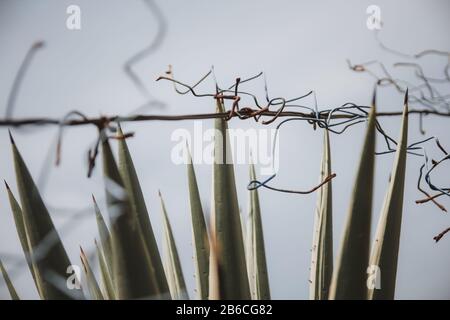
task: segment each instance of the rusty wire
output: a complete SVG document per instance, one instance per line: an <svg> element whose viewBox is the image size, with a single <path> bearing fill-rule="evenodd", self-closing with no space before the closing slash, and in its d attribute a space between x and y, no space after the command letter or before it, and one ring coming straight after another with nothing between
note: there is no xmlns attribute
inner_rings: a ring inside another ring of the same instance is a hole
<svg viewBox="0 0 450 320"><path fill-rule="evenodd" d="M133 133L126 133L120 136L112 136L107 132L116 132L117 124L121 122L148 121L156 120L173 121L200 119L219 119L229 120L236 118L243 120L252 119L264 125L269 125L281 119L276 128L277 135L283 125L292 121L303 121L309 124L315 129L320 128L336 134L341 134L354 125L367 121L368 113L371 107L348 102L338 107L319 110L315 92L311 91L297 97L288 99L281 97L270 98L266 81L264 81L265 96L264 103L250 92L239 90L242 85L262 77L263 73L244 79L237 78L233 84L221 89L216 80L216 93L197 93L196 88L214 72L210 70L195 83L190 85L174 79L172 67L166 74L158 79L172 82L177 93L182 95L191 94L196 97L218 100L222 102L231 101L230 110L220 113L190 114L173 116L155 115L102 116L97 118L90 118L78 111L71 111L60 119L50 118L37 118L13 119L12 115L17 94L26 71L35 53L44 44L40 41L31 47L24 60L15 79L8 101L5 118L0 120L0 126L19 127L34 125L59 125L56 147L56 165L60 164L63 129L68 126L93 125L98 128L98 136L88 153L88 177L92 174L99 151L99 147L103 139L125 139L133 136ZM420 84L414 84L392 77L385 65L378 61L354 65L349 62L350 69L359 72L367 72L375 78L377 86L393 86L401 93L405 93L405 98L410 104L425 107L424 109L410 109L409 114L419 114L420 128L423 134L422 119L424 115L433 115L450 117L450 94L442 94L432 85L438 83L449 83L450 55L447 51L427 50L408 57L416 59L429 55L448 57L449 61L445 67L443 78L432 78L427 76L419 63L399 62L394 67L412 68ZM409 154L423 157L424 162L420 168L417 188L427 198L416 200L418 204L430 201L442 210L447 211L436 199L442 196L450 196L450 187L435 186L430 175L445 161L450 159L449 155L435 136L411 144L406 148ZM154 40L148 47L131 57L124 65L125 71L136 87L148 101L148 104L159 104L158 100L154 99L133 70L132 66L150 54L159 46L166 31L165 20L152 0L146 2L158 20L159 30ZM263 187L273 191L298 194L307 194L313 192L333 179L337 175L333 173L317 185L305 191L278 188L268 184L276 178L276 173L263 181L251 180L246 188L253 190ZM380 155L395 152L396 141L385 132L377 119L376 126L377 132L382 135L387 149L376 153ZM438 161L428 158L424 145L432 140L444 156ZM42 256L52 246L53 234L48 234L48 240L39 245L38 252ZM400 116L403 112L377 112L377 117L390 116ZM71 225L72 221L86 214L85 208L72 216L66 225ZM299 103L307 97L314 97L314 106ZM379 77L370 67L379 65L384 75ZM434 238L437 243L450 229L449 227ZM431 191L438 192L433 195L422 187L423 181ZM239 105L245 100L251 101L244 107ZM384 46L380 40L380 46L392 52L396 52ZM22 262L17 263L16 267L27 265ZM109 218L113 221L117 218L113 215ZM49 276L51 281L60 281ZM270 118L260 122L262 117ZM404 58L409 56L403 53Z"/></svg>
<svg viewBox="0 0 450 320"><path fill-rule="evenodd" d="M374 60L365 63L352 65L348 60L348 65L353 71L366 73L373 77L376 81L376 85L381 87L386 86L394 87L398 92L403 93L409 88L409 102L413 105L419 105L429 110L442 112L450 114L450 95L448 88L450 84L450 52L445 50L427 49L414 54L406 53L388 46L380 39L379 30L374 31L375 39L381 49L403 60L392 64L392 71L384 64L380 61ZM447 212L446 208L437 201L436 199L442 196L450 196L450 188L446 187L436 186L431 180L431 175L444 161L448 161L450 157L448 153L440 143L437 137L431 137L413 145L417 149L421 149L424 161L419 170L417 185L418 190L427 197L423 199L416 200L417 205L431 201L442 211ZM422 61L424 57L432 58L435 62L443 58L443 64L440 71L441 77L435 77L428 76ZM429 159L427 154L425 148L419 145L430 141L434 141L437 148L443 155L440 160ZM400 68L406 68L414 71L415 83L399 78L393 76L391 72ZM425 134L423 123L423 118L424 114L419 114L419 129L421 134ZM445 230L435 237L436 242L440 240L449 230L450 228ZM427 191L422 188L423 181L431 191ZM442 94L439 87L444 87L447 91ZM376 67L381 72L381 76L377 74Z"/></svg>
<svg viewBox="0 0 450 320"><path fill-rule="evenodd" d="M352 126L367 120L370 107L359 105L349 102L335 108L318 110L315 93L311 91L296 98L288 99L281 97L269 98L267 86L265 82L265 104L261 103L254 94L237 89L244 83L261 77L262 73L244 80L237 78L234 84L225 89L221 89L216 83L216 93L199 93L195 88L210 75L210 71L192 86L173 78L173 72L171 67L165 76L161 76L156 80L166 80L172 82L177 93L182 94L190 93L194 96L200 98L210 98L222 101L229 100L233 102L224 120L229 120L235 117L242 119L253 118L257 123L264 112L273 111L271 119L260 122L264 125L270 124L277 120L287 108L300 108L307 111L301 114L292 114L287 118L278 123L276 130L276 135L284 124L293 121L303 121L312 125L314 129L321 128L336 134L342 134ZM450 196L450 189L446 187L438 187L431 181L431 173L440 164L449 158L445 150L435 136L407 145L407 152L412 155L423 157L424 162L420 170L418 182L418 190L426 195L428 199L423 199L420 203L431 201L438 206L441 210L446 211L445 207L438 203L430 194L423 190L420 186L423 181L427 184L430 190L439 191L441 195ZM276 176L276 172L263 181L255 180L248 183L248 189L253 190L263 187L275 191L288 193L307 194L313 192L335 177L334 173L327 177L317 186L305 191L301 190L289 190L268 185ZM396 151L397 142L382 127L380 122L376 119L376 129L385 141L386 149L375 154L379 155L388 154ZM435 141L440 150L447 156L436 162L429 168L429 159L423 145L430 141ZM304 104L296 103L310 95L314 96L314 106L310 107ZM243 107L239 105L245 96L252 102L252 107ZM405 92L404 104L408 104L408 88ZM272 157L274 157L276 138L272 148ZM376 95L374 94L372 105L376 103ZM178 89L177 85L182 86L185 90ZM423 168L428 169L422 176ZM269 109L276 106L276 110ZM429 112L438 112L436 109Z"/></svg>

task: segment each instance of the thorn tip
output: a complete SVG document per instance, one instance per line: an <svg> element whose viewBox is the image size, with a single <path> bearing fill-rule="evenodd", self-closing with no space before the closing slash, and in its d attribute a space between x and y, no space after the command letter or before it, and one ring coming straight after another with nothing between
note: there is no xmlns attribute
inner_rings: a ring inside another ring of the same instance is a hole
<svg viewBox="0 0 450 320"><path fill-rule="evenodd" d="M376 85L373 92L372 101L372 105L370 106L375 107L376 105L376 87L377 89Z"/></svg>
<svg viewBox="0 0 450 320"><path fill-rule="evenodd" d="M408 95L409 89L407 88L405 93L404 102L405 107L407 107L408 101Z"/></svg>
<svg viewBox="0 0 450 320"><path fill-rule="evenodd" d="M11 144L14 145L15 145L15 142L10 129L8 129L9 136Z"/></svg>

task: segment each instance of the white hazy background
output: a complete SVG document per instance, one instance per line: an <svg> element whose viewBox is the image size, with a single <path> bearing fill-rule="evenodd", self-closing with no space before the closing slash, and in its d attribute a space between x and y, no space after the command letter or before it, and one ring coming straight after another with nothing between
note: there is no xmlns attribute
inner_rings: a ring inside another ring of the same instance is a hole
<svg viewBox="0 0 450 320"><path fill-rule="evenodd" d="M167 34L158 50L133 67L153 95L167 104L166 109L145 109L147 113L178 114L211 112L215 109L213 100L176 95L170 83L153 81L172 63L177 79L193 83L214 64L219 83L230 85L237 76L244 78L262 71L266 72L271 96L295 97L313 89L317 92L319 108L335 107L349 101L365 105L370 104L374 81L366 74L354 73L347 68L346 58L355 63L378 59L390 66L400 59L380 49L366 25L366 9L371 3L379 6L384 24L380 37L390 46L405 52L413 53L432 48L449 51L450 2L444 1L156 1L167 21ZM75 108L90 116L130 113L146 101L123 71L123 62L153 41L158 26L154 16L142 1L90 1L86 0L56 1L14 1L0 0L0 112L4 112L14 77L30 44L43 39L47 46L37 53L23 83L17 101L14 117L41 116L61 117ZM194 297L194 275L186 168L171 162L171 133L179 127L193 131L193 121L131 123L124 125L125 130L137 132L128 142L145 197L156 236L161 239L161 216L157 191L161 189L168 209L190 296ZM416 190L416 182L422 159L409 156L408 162L396 296L400 299L450 299L450 237L434 244L433 236L450 225L449 217L431 204L417 205L413 201L423 196ZM260 194L270 281L273 299L307 299L311 243L316 194L302 196L271 192L260 188ZM86 214L72 222L60 234L73 263L79 264L79 244L87 251L92 250L97 232L90 194L97 197L105 214L103 183L100 158L92 178L86 179L86 150L95 141L96 131L93 127L67 128L64 136L61 167L50 166L47 186L41 191L57 227L62 227L74 211L89 208ZM295 122L282 129L280 143L280 172L273 184L282 188L305 189L317 184L322 150L322 130L313 131L306 123ZM344 135L331 135L332 163L338 178L333 180L334 237L336 255L361 146L365 124L352 127ZM34 299L38 297L28 269L16 273L11 269L17 259L24 260L5 189L0 194L0 254L22 298ZM49 126L24 130L12 129L17 144L33 176L37 179L58 128ZM393 160L393 154L377 157L373 229L375 229ZM11 151L6 127L0 130L0 177L6 179L17 196ZM430 116L425 118L426 136L437 135L444 146L450 147L449 120ZM209 212L211 193L211 167L198 164L196 171L205 211ZM378 95L378 106L381 111L401 110L403 97L391 89L382 89ZM239 199L243 214L247 209L248 167L238 164L235 168ZM81 7L82 30L72 32L66 28L66 8L72 3ZM396 138L399 131L400 117L381 119L383 127ZM410 116L410 142L424 138L418 132L418 117ZM447 164L435 178L436 183L448 185L449 169ZM253 121L232 120L229 126L244 128L259 126ZM441 76L443 60L437 64L429 61L431 76ZM263 81L256 81L245 88L263 96ZM0 279L0 298L10 298ZM215 86L210 80L201 89L210 93ZM428 148L431 157L439 155L431 144ZM401 74L406 79L413 80L412 72ZM205 128L212 127L213 121L203 122ZM377 149L385 147L379 137ZM449 208L450 201L442 199Z"/></svg>

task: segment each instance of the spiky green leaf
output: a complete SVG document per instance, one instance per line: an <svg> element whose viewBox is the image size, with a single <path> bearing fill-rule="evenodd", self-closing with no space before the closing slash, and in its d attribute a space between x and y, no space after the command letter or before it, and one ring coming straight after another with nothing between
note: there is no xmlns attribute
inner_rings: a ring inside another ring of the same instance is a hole
<svg viewBox="0 0 450 320"><path fill-rule="evenodd" d="M152 266L152 261L149 255L140 223L135 211L130 202L130 191L126 189L119 173L118 168L107 139L103 139L102 145L105 185L111 230L113 265L112 265L114 285L114 290L117 299L126 299L149 298L155 299L162 298L161 292L156 278L156 274Z"/></svg>
<svg viewBox="0 0 450 320"><path fill-rule="evenodd" d="M221 284L219 276L220 272L220 267L218 259L219 259L219 252L216 240L215 232L213 226L210 226L211 234L209 241L210 252L209 267L209 276L208 280L209 284L208 299L211 300L217 300L222 299L220 287ZM214 223L212 218L212 224Z"/></svg>
<svg viewBox="0 0 450 320"><path fill-rule="evenodd" d="M104 300L104 298L97 281L93 272L91 268L87 257L84 252L82 248L80 246L80 257L86 277L86 280L89 292L92 300Z"/></svg>
<svg viewBox="0 0 450 320"><path fill-rule="evenodd" d="M16 231L17 231L22 248L30 271L34 282L38 292L41 298L43 298L39 287L39 283L36 279L36 274L35 268L32 263L30 253L28 241L23 220L23 214L19 204L16 199L11 190L9 186L5 180L5 185L7 190L9 202L13 215L16 227Z"/></svg>
<svg viewBox="0 0 450 320"><path fill-rule="evenodd" d="M97 225L100 237L101 244L102 248L106 261L106 266L109 274L112 274L111 265L112 267L112 251L111 236L108 228L104 220L100 210L94 197L92 196L96 218Z"/></svg>
<svg viewBox="0 0 450 320"><path fill-rule="evenodd" d="M247 223L247 230L246 234L247 238L247 246L246 250L247 258L247 267L249 271L250 286L252 293L252 299L259 300L270 300L270 293L268 276L264 240L258 190L249 190L249 211ZM250 181L256 180L256 175L254 165L250 164Z"/></svg>
<svg viewBox="0 0 450 320"><path fill-rule="evenodd" d="M162 294L169 294L169 289L157 243L154 235L147 209L134 165L127 145L122 132L119 126L118 134L119 140L119 170L126 190L129 197L130 208L134 216L136 216L141 229L150 260L152 269L155 275L159 292Z"/></svg>
<svg viewBox="0 0 450 320"><path fill-rule="evenodd" d="M0 270L2 274L4 280L7 287L8 291L10 294L12 300L20 300L20 299L12 282L6 270L3 265L2 261L0 259Z"/></svg>
<svg viewBox="0 0 450 320"><path fill-rule="evenodd" d="M47 209L15 143L11 135L11 140L17 184L19 191L23 216L23 224L27 237L30 256L39 290L44 299L62 299L83 298L81 290L70 290L66 284L67 270L71 265L70 261Z"/></svg>
<svg viewBox="0 0 450 320"><path fill-rule="evenodd" d="M231 154L229 152L231 149L227 129L227 122L223 119L215 119L214 159L213 170L213 188L212 215L214 223L214 233L216 237L216 242L220 295L222 299L251 299L248 279L240 217L234 173ZM217 112L223 112L224 108L219 99L217 102Z"/></svg>
<svg viewBox="0 0 450 320"><path fill-rule="evenodd" d="M407 93L406 93L400 137L397 146L393 168L389 185L380 216L372 249L368 272L369 276L368 283L369 287L368 298L375 300L387 300L394 299L400 238L404 191L405 170L406 168L407 146L408 118Z"/></svg>
<svg viewBox="0 0 450 320"><path fill-rule="evenodd" d="M310 298L316 300L324 300L328 299L329 286L331 281L333 266L333 243L332 220L332 186L330 181L322 186L319 190L317 206L315 216L311 263L310 288ZM321 170L320 181L323 181L331 175L331 160L328 130L324 130L324 146Z"/></svg>
<svg viewBox="0 0 450 320"><path fill-rule="evenodd" d="M376 110L374 102L370 113L363 146L354 184L352 195L340 246L340 252L334 269L329 299L354 299L359 300L366 299L367 293L367 274L366 274L370 253L370 242L374 172L376 131L375 133L376 115Z"/></svg>
<svg viewBox="0 0 450 320"><path fill-rule="evenodd" d="M194 250L195 277L196 283L197 298L203 300L208 299L209 283L209 257L210 253L209 242L205 219L202 207L194 168L188 148L187 147L188 160L187 169L189 192L192 227Z"/></svg>
<svg viewBox="0 0 450 320"><path fill-rule="evenodd" d="M164 232L165 250L166 248L165 255L166 260L165 269L168 281L170 292L173 299L177 300L181 300L188 299L188 295L179 257L178 252L170 223L168 217L166 207L162 197L161 193L159 193L161 204L161 208Z"/></svg>
<svg viewBox="0 0 450 320"><path fill-rule="evenodd" d="M115 292L114 289L114 283L112 279L112 275L110 272L111 268L108 268L106 260L104 253L102 249L97 242L98 241L95 241L96 251L99 265L100 269L102 289L103 289L103 296L109 300L115 300L116 298Z"/></svg>

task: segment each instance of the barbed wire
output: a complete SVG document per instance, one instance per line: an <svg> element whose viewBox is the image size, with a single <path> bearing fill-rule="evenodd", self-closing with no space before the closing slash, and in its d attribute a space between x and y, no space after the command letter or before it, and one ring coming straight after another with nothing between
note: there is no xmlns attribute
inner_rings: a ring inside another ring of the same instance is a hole
<svg viewBox="0 0 450 320"><path fill-rule="evenodd" d="M209 72L193 85L189 85L173 78L172 68L170 66L165 76L161 76L156 80L166 80L172 82L177 93L182 94L190 93L194 96L200 98L211 98L222 101L231 100L232 104L224 119L229 120L235 117L242 119L254 118L257 123L264 112L270 112L269 107L277 106L277 111L272 111L270 120L260 122L264 125L269 125L286 112L286 108L299 108L309 111L298 114L289 113L288 118L283 120L276 126L276 136L284 124L293 121L304 121L312 125L314 129L318 127L336 134L342 134L350 127L359 123L367 121L370 106L361 106L348 102L336 108L330 109L318 110L315 94L314 90L293 99L286 99L282 97L269 98L266 80L265 83L265 104L261 103L254 94L238 89L241 84L258 79L263 74L261 73L244 80L237 78L234 84L226 89L222 89L216 84L216 93L199 93L195 88L210 75L212 71ZM424 162L421 168L418 183L418 190L428 196L419 203L431 201L442 210L446 211L445 207L435 201L436 195L432 196L420 187L423 179L431 190L440 192L440 195L450 196L449 187L438 187L431 182L431 173L440 164L448 159L448 154L435 136L411 144L406 148L409 154L423 157ZM313 192L335 177L334 173L324 179L320 184L305 191L284 189L271 186L269 182L273 181L278 173L274 173L263 181L253 180L248 185L248 190L254 190L263 187L275 191L288 193L307 194ZM438 147L446 156L429 167L429 159L422 145L430 141L434 141ZM396 152L397 141L385 132L378 120L376 120L376 130L384 138L386 150L375 153L381 155ZM293 103L314 95L314 106L310 107L303 104ZM240 107L239 103L247 96L252 103L252 107ZM408 104L409 96L408 88L405 92L404 104ZM277 138L275 137L272 149L272 156L274 158ZM375 89L371 105L376 103ZM428 110L433 113L441 113L437 110ZM178 89L177 85L182 86L185 90ZM428 170L422 176L423 168ZM447 117L450 113L444 113ZM408 112L413 113L414 109Z"/></svg>
<svg viewBox="0 0 450 320"><path fill-rule="evenodd" d="M251 118L263 125L270 125L279 120L276 127L276 135L284 125L293 121L304 121L315 129L320 128L335 134L341 134L354 125L367 121L369 111L371 107L348 102L334 108L326 108L319 110L315 91L310 91L297 97L291 98L278 97L270 98L266 80L264 76L264 99L259 99L255 94L239 89L245 84L263 77L263 72L245 79L237 78L232 85L222 88L218 85L213 68L192 85L174 79L172 67L162 76L157 79L172 82L176 93L183 95L190 94L196 97L218 100L223 104L227 101L231 102L230 109L223 112L174 115L142 114L89 117L77 110L70 111L61 118L44 117L12 118L16 98L26 71L36 51L43 46L43 42L37 42L29 50L15 78L8 101L4 120L0 118L0 126L21 128L33 126L52 125L58 126L55 163L57 166L61 161L62 140L64 127L92 125L98 128L98 136L87 152L88 176L92 174L101 143L105 139L126 139L133 136L132 131L121 136L109 134L117 132L117 123L148 121L171 121L221 119L228 121L232 119L246 120ZM415 84L393 77L384 64L376 60L353 65L348 61L349 67L354 71L367 73L376 79L376 87L392 86L400 93L405 95L405 103L422 107L409 109L408 114L419 115L420 130L423 135L423 116L430 115L450 118L450 94L442 94L434 85L450 83L450 54L444 51L426 50L414 55L408 55L389 48L382 43L376 34L377 40L383 49L410 59L419 59L425 56L448 57L449 61L443 70L443 78L434 78L426 76L421 64L408 62L395 63L394 67L412 68L420 84ZM408 145L407 153L424 158L420 167L417 188L426 198L415 200L417 204L432 202L441 210L447 212L446 208L436 200L442 196L450 196L450 188L446 186L438 186L432 182L432 175L450 156L436 137L430 137ZM147 101L147 105L161 105L159 100L153 98L133 69L134 65L153 52L160 44L166 32L166 21L154 1L148 0L147 4L157 19L159 28L153 42L141 51L132 56L124 65L124 70ZM307 190L292 190L275 187L268 183L274 181L276 173L263 181L255 180L249 182L247 188L252 191L262 187L273 191L298 194L310 194L337 176L334 172L317 185ZM377 119L375 128L385 141L385 149L375 154L380 155L396 152L397 141L386 133ZM55 243L57 237L51 232L36 249L33 259L42 259ZM214 77L216 88L215 93L199 93L196 88L211 76ZM73 215L59 230L74 230L69 227L75 219L86 217L92 213L93 209L84 209ZM27 265L21 257L1 253L0 256L15 261L12 277ZM424 145L433 141L436 147L444 156L438 160L429 159ZM376 113L377 118L402 115L402 111ZM48 280L59 286L65 286L64 280L48 274ZM112 208L109 214L111 224L117 219L119 210ZM449 227L433 239L437 242L449 231ZM307 98L314 98L312 106L301 102ZM377 65L382 72L382 76L378 76L372 67ZM271 150L274 157L277 138L275 139ZM94 256L96 251L87 251L86 256ZM422 189L424 183L431 191ZM376 93L371 104L375 105ZM111 182L106 182L107 187ZM247 103L242 107L243 102Z"/></svg>
<svg viewBox="0 0 450 320"><path fill-rule="evenodd" d="M437 87L437 85L446 85L450 84L450 52L446 51L431 49L424 50L415 54L406 53L389 47L379 37L379 30L374 30L375 39L381 49L391 54L409 60L396 62L392 64L393 69L405 68L414 71L413 75L418 81L414 83L394 76L387 66L383 63L377 60L373 60L363 63L353 65L348 59L347 62L350 69L357 72L367 73L376 80L376 85L385 87L388 86L394 87L400 93L404 94L407 87L409 92L409 101L411 105L420 105L432 110L439 110L450 113L450 92L442 93ZM425 69L420 60L425 57L438 58L446 58L445 63L440 71L442 78L431 77L426 75Z"/></svg>
<svg viewBox="0 0 450 320"><path fill-rule="evenodd" d="M123 117L118 116L90 118L77 111L71 111L60 120L49 118L10 119L0 120L0 126L16 126L52 124L58 124L60 128L60 138L62 134L62 128L66 126L95 125L101 131L107 129L115 133L115 123L133 121L167 120L167 121L222 118L228 121L235 117L244 120L252 118L257 122L264 116L271 119L260 122L264 125L269 125L281 117L289 117L279 123L276 129L277 134L282 125L290 121L299 120L305 121L312 125L314 129L318 127L339 135L355 124L367 121L369 106L360 106L350 102L344 104L339 107L331 109L318 110L315 93L311 91L296 98L288 99L281 97L269 98L266 80L265 84L265 104L261 103L254 94L239 89L239 85L261 78L263 72L243 80L237 78L234 84L222 90L216 83L216 93L198 93L195 88L213 73L212 69L192 86L173 78L173 72L170 66L165 76L161 76L156 80L166 80L172 82L177 93L182 94L191 93L194 97L205 98L212 98L223 103L227 100L232 101L232 105L229 111L217 113L179 115L172 116L162 115L135 115ZM437 190L444 195L449 195L449 188L436 187L431 181L430 175L437 165L449 158L445 157L428 169L428 160L424 150L420 145L434 139L440 150L447 154L435 136L412 144L407 149L409 154L423 156L425 160L424 165L428 170L423 177L427 185L433 190ZM299 191L282 189L269 186L268 182L274 179L276 173L262 182L253 180L248 186L250 190L262 187L281 192L305 194L312 192L325 183L334 178L335 174L325 179L320 185L306 191ZM383 136L387 149L376 154L383 154L395 152L396 141L383 130L378 120L376 126L377 131ZM99 146L100 134L93 147L88 151L88 177L94 168ZM450 112L446 113L436 110L422 109L424 110L410 110L409 114L433 114L441 116L450 116ZM313 95L315 103L313 107L294 103ZM441 209L446 211L444 207L437 203L434 196L425 193L428 196L417 203L433 202ZM254 104L250 107L240 107L239 104L243 98L249 98ZM394 116L401 115L401 112L386 112L377 114L377 116ZM57 152L56 163L59 163L61 146L61 137L57 144ZM298 108L306 111L285 111L290 108ZM131 137L134 133L127 133L123 138ZM405 93L405 104L408 97L408 89ZM422 150L423 154L418 154L413 150ZM421 183L422 175L420 173L418 187ZM180 90L177 85L184 87L184 91ZM276 111L269 109L276 106ZM375 94L372 102L375 103ZM70 118L74 116L78 117L76 119ZM423 194L423 189L418 188Z"/></svg>
<svg viewBox="0 0 450 320"><path fill-rule="evenodd" d="M191 86L167 76L158 78L162 80L167 80L184 87L188 90L183 92L175 86L178 93L183 94L190 93L197 97L204 97L216 99L223 103L228 100L233 102L229 111L219 113L170 116L148 115L142 115L123 117L116 116L110 117L89 118L77 111L71 111L60 120L47 118L18 120L14 119L0 120L0 125L15 126L51 124L59 126L60 138L62 134L62 128L67 126L94 125L99 129L99 135L94 147L90 149L88 155L89 165L89 176L93 169L102 139L125 139L131 137L134 133L126 133L121 136L111 136L107 132L117 132L116 123L131 121L170 120L205 119L214 119L221 118L227 120L235 118L244 120L252 118L257 122L263 117L269 117L268 121L261 121L263 125L268 125L280 118L287 117L278 124L276 128L277 133L284 124L293 121L304 121L316 128L321 128L340 135L353 125L367 121L369 106L361 106L351 103L346 103L339 107L319 111L317 105L311 107L292 103L316 94L312 91L293 99L287 99L280 97L270 99L265 84L266 104L261 103L255 95L239 90L239 85L259 78L262 74L243 80L237 79L235 84L225 89L221 89L216 84L216 93L197 93L194 88L203 81L206 77ZM421 167L418 183L418 189L428 197L417 203L433 202L442 210L447 210L435 200L438 196L449 195L450 188L445 187L436 187L431 180L431 173L444 161L449 159L449 155L435 137L431 137L409 145L407 149L408 153L424 157L424 163ZM313 192L336 176L334 173L327 177L317 186L305 191L281 189L267 184L275 178L276 173L264 181L253 180L249 182L248 189L253 190L262 187L275 191L301 194L305 194ZM433 140L445 156L438 161L432 160L432 167L428 166L429 160L422 144ZM395 152L396 141L385 132L377 119L376 126L377 132L383 136L387 149L376 154L385 154ZM56 238L54 234L49 234L43 243L37 249L34 259L42 259L51 247ZM251 107L239 107L243 96L251 99L255 104ZM439 194L431 195L419 186L423 179L431 190L440 192ZM434 110L412 110L408 113L423 113L440 115L441 112ZM83 211L78 214L74 214L66 225L71 225L71 221L85 215L87 211ZM401 112L379 113L378 116L399 116ZM49 274L48 281L57 281L54 285L62 286L61 279L56 279ZM23 261L14 265L17 270L26 265ZM438 242L448 230L433 238ZM289 108L300 108L306 111L284 111ZM57 152L61 152L61 141L59 138ZM271 106L276 106L278 110L269 110ZM407 103L408 93L405 93L405 103ZM422 154L415 152L422 149ZM375 93L373 99L373 105L376 97ZM427 170L423 176L423 168ZM111 222L117 218L113 216ZM442 116L450 116L446 113Z"/></svg>
<svg viewBox="0 0 450 320"><path fill-rule="evenodd" d="M392 72L381 62L377 60L373 60L365 63L353 65L349 60L347 61L349 66L353 71L367 73L376 80L376 85L381 87L388 86L394 87L398 92L403 93L408 89L410 93L409 102L413 105L419 105L433 111L440 111L446 113L450 113L450 93L448 90L450 86L450 52L445 50L427 49L414 54L407 53L391 47L385 44L380 38L380 30L375 30L374 34L376 42L382 50L407 61L402 61L396 62L392 65L393 69L404 68L414 70L414 76L417 81L414 83L392 76ZM450 156L440 143L437 137L432 137L421 141L425 143L429 141L434 141L438 149L444 156L439 160L429 159L426 152L425 148L421 148L424 162L419 171L419 176L417 184L418 190L427 197L423 199L416 200L417 205L431 201L444 212L448 211L439 203L435 199L444 195L449 196L450 188L436 186L431 181L431 173L441 164L445 161L449 160ZM425 57L436 59L445 59L440 71L440 77L432 77L427 75L424 67L420 60ZM433 238L437 243L444 235L450 231L449 227ZM419 129L422 134L426 134L422 123L424 114L419 114ZM425 181L431 191L436 193L432 195L421 187L422 181ZM436 87L438 86L448 89L444 94ZM377 66L381 72L381 76L374 70Z"/></svg>

